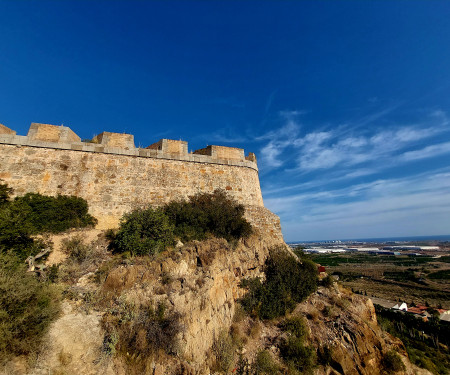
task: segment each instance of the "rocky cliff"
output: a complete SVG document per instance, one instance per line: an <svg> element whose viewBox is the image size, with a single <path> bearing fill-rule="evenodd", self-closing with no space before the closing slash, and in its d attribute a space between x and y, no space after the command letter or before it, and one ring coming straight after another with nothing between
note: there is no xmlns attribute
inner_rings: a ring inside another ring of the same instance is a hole
<svg viewBox="0 0 450 375"><path fill-rule="evenodd" d="M76 270L70 269L71 287L67 288L62 314L53 324L48 335L46 346L34 361L17 358L6 365L4 374L142 374L209 374L217 371L216 354L211 348L223 332L234 331L233 336L240 336L239 352L251 362L262 349L268 350L276 362L280 363L278 344L284 335L278 327L278 321L260 322L248 317L236 320L237 299L245 292L239 286L241 279L262 275L262 267L272 246L284 246L277 237L259 233L232 245L223 240L213 239L181 245L152 259L146 258L124 259L112 258L102 237L91 245L92 256ZM410 365L401 342L382 332L378 326L372 303L364 297L355 295L335 285L330 288L321 288L296 308L292 315L304 317L309 331L308 342L316 349L329 348L331 353L327 364L314 368L315 374L342 374L377 375L383 372L382 360L389 350L394 349L399 352L406 367L405 374L426 374ZM176 334L176 345L171 345L169 352L159 349L146 356L121 348L117 333L137 330L129 343L139 348L139 321L146 306L156 306L164 302L168 313L178 317L179 330ZM230 371L236 366L237 352L234 357ZM122 331L118 331L117 321L121 324Z"/></svg>

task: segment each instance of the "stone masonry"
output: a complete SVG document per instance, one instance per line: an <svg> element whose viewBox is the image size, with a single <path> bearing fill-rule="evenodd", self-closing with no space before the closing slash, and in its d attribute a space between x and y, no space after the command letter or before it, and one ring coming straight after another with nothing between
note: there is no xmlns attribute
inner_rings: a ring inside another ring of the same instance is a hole
<svg viewBox="0 0 450 375"><path fill-rule="evenodd" d="M258 227L263 230L277 222L279 232L279 219L264 207L260 187L255 154L250 153L246 158L242 149L214 146L188 153L187 142L163 139L144 149L135 147L133 135L103 132L88 142L81 142L80 138L68 127L33 123L27 136L19 136L4 125L0 126L0 179L13 188L16 195L21 195L31 191L47 195L65 194L80 196L88 201L91 213L99 220L98 227L102 229L116 227L123 214L135 208L150 205L159 205L201 192L212 192L216 189L224 189L235 199L247 208L247 217Z"/></svg>

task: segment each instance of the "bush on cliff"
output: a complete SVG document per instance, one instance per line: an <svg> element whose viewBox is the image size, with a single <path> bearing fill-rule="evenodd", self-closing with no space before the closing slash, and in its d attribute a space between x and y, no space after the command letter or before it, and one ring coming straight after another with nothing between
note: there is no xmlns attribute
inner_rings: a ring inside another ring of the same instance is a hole
<svg viewBox="0 0 450 375"><path fill-rule="evenodd" d="M174 228L161 208L149 208L147 209L137 209L126 215L122 218L119 230L114 239L113 246L116 251L121 253L128 252L133 255L152 255L164 250L168 246L173 245L174 239L173 234Z"/></svg>
<svg viewBox="0 0 450 375"><path fill-rule="evenodd" d="M317 289L318 280L316 264L308 260L303 260L301 263L294 257L281 248L275 248L270 251L270 255L265 264L264 270L266 278L263 282L258 278L249 279L241 281L241 287L248 289L247 294L240 301L244 309L252 315L264 319L272 319L284 315L295 307L296 304L301 302Z"/></svg>
<svg viewBox="0 0 450 375"><path fill-rule="evenodd" d="M17 197L14 201L29 207L31 212L28 219L33 228L35 233L49 232L53 233L57 233L65 231L71 228L79 228L96 225L97 220L88 213L88 204L82 197L59 195L55 197L42 195L35 193L28 193L21 197Z"/></svg>
<svg viewBox="0 0 450 375"><path fill-rule="evenodd" d="M72 228L84 227L96 224L96 219L88 214L88 207L86 201L81 198L70 196L64 196L50 197L39 194L29 193L23 196L10 200L11 189L4 184L0 184L0 253L4 253L8 251L12 251L21 258L25 258L30 255L35 255L45 247L45 244L40 240L33 239L32 236L40 233L47 232L57 233Z"/></svg>
<svg viewBox="0 0 450 375"><path fill-rule="evenodd" d="M0 358L6 359L11 355L17 355L26 354L37 350L48 327L59 311L58 304L58 296L54 286L40 281L32 274L26 272L26 265L12 254L0 254Z"/></svg>
<svg viewBox="0 0 450 375"><path fill-rule="evenodd" d="M225 193L225 191L217 189L212 194L208 193L203 193L192 196L186 201L174 201L168 204L163 209L175 227L174 234L183 241L195 240L201 240L205 238L209 235L213 235L219 238L224 238L228 241L232 241L250 235L251 231L251 225L244 217L245 210L243 205L239 204Z"/></svg>
<svg viewBox="0 0 450 375"><path fill-rule="evenodd" d="M226 195L225 191L217 190L211 194L199 194L190 197L188 201L173 201L160 208L136 209L122 218L119 230L112 238L112 246L114 250L121 253L128 252L133 255L147 255L156 254L174 243L174 238L179 238L183 241L196 240L202 240L211 235L231 241L248 236L251 232L251 224L243 217L245 208Z"/></svg>
<svg viewBox="0 0 450 375"><path fill-rule="evenodd" d="M8 187L8 185L6 184L0 184L0 207L8 202L12 193L13 193L13 189Z"/></svg>
<svg viewBox="0 0 450 375"><path fill-rule="evenodd" d="M104 351L110 355L120 354L125 355L133 354L133 358L142 360L157 353L161 350L169 354L177 353L179 349L178 334L183 331L183 326L180 321L181 315L174 311L169 311L164 303L157 303L156 308L151 304L138 306L127 302L123 299L119 299L114 306L107 311L103 318L103 323L106 333L104 340Z"/></svg>
<svg viewBox="0 0 450 375"><path fill-rule="evenodd" d="M296 370L304 372L309 371L316 365L316 354L314 348L305 344L306 342L306 336L307 330L304 321L299 317L293 317L283 321L280 325L281 330L287 333L287 337L283 338L279 344L280 354L284 361L288 366L288 368L292 368Z"/></svg>

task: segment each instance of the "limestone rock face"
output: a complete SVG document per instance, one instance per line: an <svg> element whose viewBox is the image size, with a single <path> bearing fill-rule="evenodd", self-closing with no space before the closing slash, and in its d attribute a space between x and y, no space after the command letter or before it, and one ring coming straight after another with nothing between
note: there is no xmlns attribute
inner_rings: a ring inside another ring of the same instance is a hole
<svg viewBox="0 0 450 375"><path fill-rule="evenodd" d="M53 323L48 334L47 346L44 351L44 355L39 360L35 369L31 371L30 375L46 375L50 373L60 373L87 374L96 374L103 371L108 372L98 363L94 364L99 357L103 339L101 327L101 315L97 313L92 313L88 314L80 312L74 311L68 302L64 302L61 317Z"/></svg>
<svg viewBox="0 0 450 375"><path fill-rule="evenodd" d="M142 265L121 267L112 271L105 282L105 289L118 291L132 303L142 303L168 301L173 309L181 314L184 331L180 338L179 354L186 359L201 363L205 360L205 355L220 332L229 330L235 310L236 301L245 291L238 286L242 278L261 276L263 265L268 256L270 246L282 244L275 240L266 241L254 236L241 242L234 249L225 240L213 239L188 245L157 263L151 269ZM161 280L163 276L171 281L162 286Z"/></svg>
<svg viewBox="0 0 450 375"><path fill-rule="evenodd" d="M331 348L332 357L329 368L318 368L317 375L328 374L365 375L384 375L382 363L383 355L392 349L399 353L406 367L404 374L419 375L431 374L426 370L420 369L409 362L406 351L402 342L386 333L378 326L374 307L371 300L366 297L354 294L345 289L336 286L330 289L321 288L306 301L297 306L295 313L305 316L310 332L310 341L315 348L326 347Z"/></svg>
<svg viewBox="0 0 450 375"><path fill-rule="evenodd" d="M286 246L279 235L257 232L252 236L233 245L223 240L214 238L201 242L195 241L163 253L154 259L145 258L117 263L108 271L105 281L100 285L93 282L92 274L85 274L79 278L76 287L101 296L103 302L94 309L88 310L81 300L63 302L63 313L51 326L44 349L30 369L20 358L10 362L9 369L4 374L98 374L116 375L135 374L125 355L115 357L107 354L104 349L105 341L104 318L117 301L128 302L140 306L164 302L169 310L180 314L183 328L179 336L175 356L158 353L149 359L144 374L164 374L211 375L208 353L219 334L231 328L236 307L236 302L245 292L238 286L243 278L263 276L262 269L272 246ZM335 285L329 289L321 287L304 302L298 305L293 313L304 317L309 330L309 343L317 349L327 347L331 349L331 359L328 366L318 366L314 371L315 375L345 374L352 375L382 375L381 361L385 353L392 349L398 351L406 367L405 375L427 375L431 373L411 365L402 342L381 331L378 325L372 301ZM256 322L259 327L257 335L250 334L242 352L252 361L261 349L269 350L276 359L279 355L278 345L283 334L277 325L278 321ZM134 353L125 353L131 358Z"/></svg>

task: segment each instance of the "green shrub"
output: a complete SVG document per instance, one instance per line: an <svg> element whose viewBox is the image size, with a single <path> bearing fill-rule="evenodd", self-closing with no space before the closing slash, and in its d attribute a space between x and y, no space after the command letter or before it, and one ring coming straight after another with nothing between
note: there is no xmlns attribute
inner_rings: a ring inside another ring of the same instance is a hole
<svg viewBox="0 0 450 375"><path fill-rule="evenodd" d="M13 192L13 188L9 188L7 184L0 184L0 207L8 202Z"/></svg>
<svg viewBox="0 0 450 375"><path fill-rule="evenodd" d="M278 373L280 370L279 366L276 363L269 352L266 350L262 350L257 353L254 363L252 365L253 375L260 375L264 374L271 375Z"/></svg>
<svg viewBox="0 0 450 375"><path fill-rule="evenodd" d="M297 316L295 316L290 318L286 319L279 324L279 328L280 327L282 331L287 332L292 335L302 340L306 338L307 334L307 329L304 321L301 317Z"/></svg>
<svg viewBox="0 0 450 375"><path fill-rule="evenodd" d="M109 354L119 353L123 355L127 353L132 353L136 357L147 357L158 352L158 350L162 350L169 354L175 354L178 349L177 334L182 331L182 326L180 322L180 314L173 312L168 312L164 303L159 303L155 310L152 305L138 307L122 301L116 306L108 311L104 316L103 320L106 331L104 342L104 350Z"/></svg>
<svg viewBox="0 0 450 375"><path fill-rule="evenodd" d="M122 218L119 230L116 235L114 241L114 247L116 251L122 253L129 252L133 255L149 255L156 254L162 251L168 246L173 245L174 241L173 234L173 226L164 212L160 209L146 208L148 209L137 209L126 215Z"/></svg>
<svg viewBox="0 0 450 375"><path fill-rule="evenodd" d="M174 238L178 237L184 241L204 239L210 235L227 239L229 242L247 236L251 233L251 226L244 218L244 207L230 198L222 190L217 190L212 194L200 194L190 197L188 201L174 201L160 208L136 209L122 218L120 227L117 233L109 232L108 236L112 241L112 246L116 251L121 253L128 252L133 255L142 255L155 254L174 244Z"/></svg>
<svg viewBox="0 0 450 375"><path fill-rule="evenodd" d="M0 254L0 358L6 358L11 355L18 355L27 354L38 349L43 337L49 326L58 313L58 296L53 286L39 281L31 274L27 273L25 265L17 257L10 254Z"/></svg>
<svg viewBox="0 0 450 375"><path fill-rule="evenodd" d="M0 207L0 253L5 253L11 250L23 259L30 255L34 255L38 253L41 247L39 243L35 242L31 236L35 232L34 228L29 220L29 216L31 215L31 208L27 205L19 201L7 204Z"/></svg>
<svg viewBox="0 0 450 375"><path fill-rule="evenodd" d="M389 374L401 371L404 371L406 368L399 355L396 351L392 350L389 350L384 356L382 362L384 370Z"/></svg>
<svg viewBox="0 0 450 375"><path fill-rule="evenodd" d="M72 259L79 263L83 262L87 258L90 248L89 246L84 243L83 239L79 234L69 239L63 239L62 244L62 248L63 252L67 254Z"/></svg>
<svg viewBox="0 0 450 375"><path fill-rule="evenodd" d="M187 241L195 239L200 240L211 234L217 237L232 241L243 237L247 237L251 232L251 225L244 217L245 207L239 204L231 198L222 190L215 190L212 194L206 193L199 194L189 197L188 201L175 201L168 204L164 207L164 211L168 216L175 227L175 235L183 241Z"/></svg>
<svg viewBox="0 0 450 375"><path fill-rule="evenodd" d="M68 196L64 196L50 197L32 193L10 200L10 195L12 191L5 184L0 184L0 253L4 253L10 250L23 259L31 255L35 255L48 245L41 240L32 239L33 235L45 232L50 232L54 233L63 231L68 229L88 226L96 224L96 219L89 215L86 201L81 198Z"/></svg>
<svg viewBox="0 0 450 375"><path fill-rule="evenodd" d="M315 350L311 347L305 346L302 340L292 336L287 339L283 339L279 347L281 356L286 364L294 368L299 371L306 371L311 369L315 366L316 362L316 357Z"/></svg>
<svg viewBox="0 0 450 375"><path fill-rule="evenodd" d="M241 304L246 311L252 315L265 319L272 319L284 315L295 307L296 304L301 302L317 289L318 278L316 265L310 261L305 260L301 263L282 248L276 248L271 250L270 255L266 262L264 269L266 277L265 281L261 282L258 278L243 280L240 285L248 290L246 296L241 300Z"/></svg>
<svg viewBox="0 0 450 375"><path fill-rule="evenodd" d="M302 318L298 317L293 317L283 321L279 326L282 330L288 334L288 337L281 340L279 347L281 356L287 365L299 371L307 371L312 369L316 364L316 354L313 348L305 345L307 333L305 324Z"/></svg>
<svg viewBox="0 0 450 375"><path fill-rule="evenodd" d="M322 279L321 282L322 286L327 287L325 288L330 288L332 287L334 283L334 278L330 275L328 275Z"/></svg>
<svg viewBox="0 0 450 375"><path fill-rule="evenodd" d="M20 202L30 207L31 213L28 218L34 229L34 233L39 233L46 232L57 233L65 231L71 228L79 228L96 225L97 221L94 217L88 214L88 205L86 201L80 197L59 195L55 197L47 196L35 193L28 193L21 197L15 198L15 202Z"/></svg>

